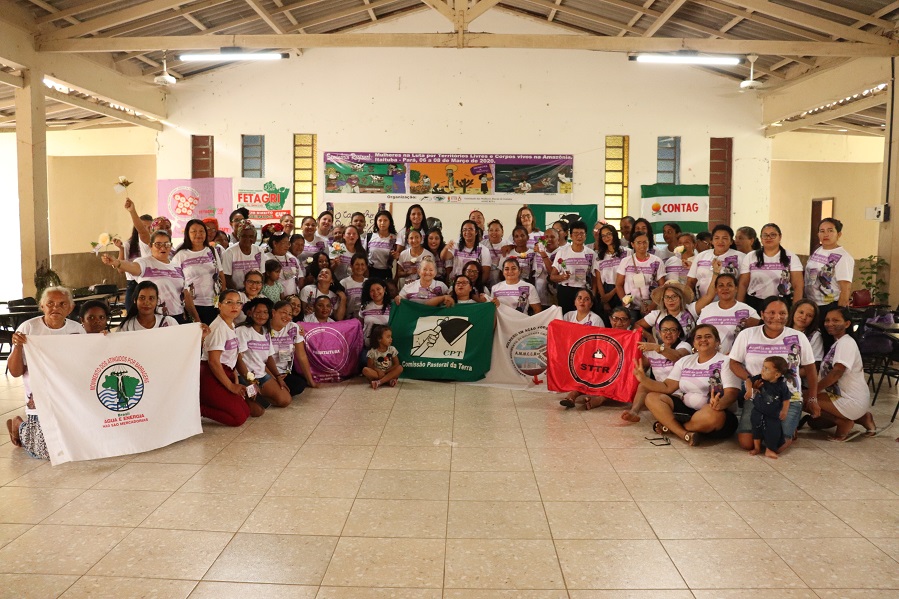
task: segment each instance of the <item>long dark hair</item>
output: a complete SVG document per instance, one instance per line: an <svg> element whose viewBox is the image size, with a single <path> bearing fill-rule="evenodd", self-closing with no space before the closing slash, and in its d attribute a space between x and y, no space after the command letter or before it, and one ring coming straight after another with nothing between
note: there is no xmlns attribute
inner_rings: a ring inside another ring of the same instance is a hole
<svg viewBox="0 0 899 599"><path fill-rule="evenodd" d="M630 241L633 240L637 230L636 228L637 224L641 223L645 223L647 228L647 236L649 243L648 252L651 253L655 247L655 241L653 228L651 222L646 219L641 217L635 220L633 228L632 236Z"/></svg>
<svg viewBox="0 0 899 599"><path fill-rule="evenodd" d="M410 228L414 228L411 221L411 212L416 208L420 211L422 215L422 219L419 231L427 228L427 219L426 214L422 206L418 204L412 204L407 210L404 227L407 233Z"/></svg>
<svg viewBox="0 0 899 599"><path fill-rule="evenodd" d="M139 314L137 303L137 299L141 291L147 289L151 289L157 293L157 309L158 307L158 302L159 290L157 285L153 282L149 280L143 280L136 285L133 294L133 301L127 310L126 315L120 326L121 329L131 320L137 317ZM154 308L154 314L157 312Z"/></svg>
<svg viewBox="0 0 899 599"><path fill-rule="evenodd" d="M184 240L175 251L173 255L183 250L193 251L192 247L192 243L189 236L190 227L196 225L201 226L205 233L206 229L205 225L200 219L190 219L186 224L184 228ZM208 242L204 240L204 247L208 247Z"/></svg>
<svg viewBox="0 0 899 599"><path fill-rule="evenodd" d="M804 331L803 331L807 338L811 339L815 332L819 330L819 307L811 300L807 298L804 298L795 302L790 309L788 318L786 324L787 327L794 328L794 316L799 307L806 305L812 306L813 311L813 316L812 321Z"/></svg>
<svg viewBox="0 0 899 599"><path fill-rule="evenodd" d="M466 247L464 238L462 235L462 228L464 228L466 224L470 224L474 227L475 231L475 236L473 244L473 248L477 248L480 246L481 238L481 232L479 226L474 221L470 219L466 219L462 224L460 228L460 236L458 244L460 249Z"/></svg>
<svg viewBox="0 0 899 599"><path fill-rule="evenodd" d="M379 210L376 214L373 220L372 233L374 235L379 235L379 229L377 223L379 216L386 216L389 221L388 233L393 235L397 235L397 233L392 215L390 211L386 210Z"/></svg>
<svg viewBox="0 0 899 599"><path fill-rule="evenodd" d="M129 250L126 259L130 260L140 256L140 246L139 248L140 238L139 233L135 226L133 227L131 235L129 239ZM152 221L153 217L148 214L143 214L138 218L143 221Z"/></svg>
<svg viewBox="0 0 899 599"><path fill-rule="evenodd" d="M312 261L307 270L307 274L313 278L313 284L316 284L318 276L322 268L319 264L319 256L325 256L328 262L327 268L331 270L329 255L321 251L319 251L311 256Z"/></svg>
<svg viewBox="0 0 899 599"><path fill-rule="evenodd" d="M603 230L608 229L613 237L612 246L613 250L612 255L616 257L622 257L623 252L621 246L621 241L618 235L618 233L614 225L609 224L605 224L600 227L600 236L599 243L606 246L603 252L604 254L608 253L608 245L603 242L601 238Z"/></svg>
<svg viewBox="0 0 899 599"><path fill-rule="evenodd" d="M735 237L733 229L729 226L725 224L718 224L713 228L711 233L712 238L716 232L721 231L726 232L729 236L731 240L730 249L736 249L734 239ZM753 235L755 234L753 230Z"/></svg>
<svg viewBox="0 0 899 599"><path fill-rule="evenodd" d="M440 255L445 247L445 241L442 232L441 228L435 227L436 228L429 229L425 237L423 245L428 251L435 252L435 260L440 259ZM432 250L428 244L428 237L433 233L437 233L440 239L440 242L436 250Z"/></svg>
<svg viewBox="0 0 899 599"><path fill-rule="evenodd" d="M472 288L479 294L483 294L486 286L482 280L482 273L481 269L482 265L478 261L472 260L464 264L461 270L461 274L464 274L469 265L475 265L477 269L478 274L475 280L471 281L470 276L469 279L472 284ZM517 258L511 258L516 261L517 266Z"/></svg>
<svg viewBox="0 0 899 599"><path fill-rule="evenodd" d="M790 266L790 258L785 248L779 244L780 248L780 253L779 260L780 264L787 268ZM756 266L761 267L764 263L764 250L761 246L755 251L756 261ZM769 223L762 226L762 231L766 228L773 228L777 231L778 235L782 236L782 232L779 226L774 223Z"/></svg>
<svg viewBox="0 0 899 599"><path fill-rule="evenodd" d="M460 301L455 290L455 284L460 278L464 278L469 281L472 291L468 299L473 299L472 295L476 292L474 285L471 280L467 275L463 274L459 274L454 278L453 283L451 287L449 295L456 302Z"/></svg>
<svg viewBox="0 0 899 599"><path fill-rule="evenodd" d="M261 304L266 306L268 310L268 318L262 327L264 331L270 331L270 327L273 310L273 302L268 297L260 295L254 298L242 306L242 310L245 315L247 315L247 319L238 326L253 326L252 319L249 318L249 312Z"/></svg>
<svg viewBox="0 0 899 599"><path fill-rule="evenodd" d="M751 246L753 250L757 250L761 249L761 243L759 239L756 231L752 227L748 226L743 226L738 228L737 232L740 233L753 240Z"/></svg>
<svg viewBox="0 0 899 599"><path fill-rule="evenodd" d="M392 300L394 299L385 280L378 278L368 278L363 284L361 295L361 305L364 306L373 301L370 292L371 286L375 284L381 285L384 290L384 297L382 303L382 313L389 312Z"/></svg>

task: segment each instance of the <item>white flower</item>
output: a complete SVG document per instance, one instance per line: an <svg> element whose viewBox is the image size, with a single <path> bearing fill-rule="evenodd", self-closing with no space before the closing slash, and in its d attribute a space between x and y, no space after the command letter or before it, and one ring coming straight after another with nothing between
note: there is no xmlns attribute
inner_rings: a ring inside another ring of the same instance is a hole
<svg viewBox="0 0 899 599"><path fill-rule="evenodd" d="M103 246L108 245L111 241L111 235L105 232L100 234L98 238L98 245Z"/></svg>
<svg viewBox="0 0 899 599"><path fill-rule="evenodd" d="M252 371L248 371L245 376L244 378L250 383L252 383L256 380L256 376L255 375Z"/></svg>
<svg viewBox="0 0 899 599"><path fill-rule="evenodd" d="M313 260L312 257L307 257L306 262L308 264L312 264Z"/></svg>
<svg viewBox="0 0 899 599"><path fill-rule="evenodd" d="M631 304L634 300L633 296L629 294L623 297L622 300L623 305L627 306Z"/></svg>
<svg viewBox="0 0 899 599"><path fill-rule="evenodd" d="M411 257L410 262L413 264L417 263L419 260L419 258L417 257Z"/></svg>
<svg viewBox="0 0 899 599"><path fill-rule="evenodd" d="M674 249L674 253L679 255L683 254L685 250L684 246L680 245L682 246L678 246Z"/></svg>

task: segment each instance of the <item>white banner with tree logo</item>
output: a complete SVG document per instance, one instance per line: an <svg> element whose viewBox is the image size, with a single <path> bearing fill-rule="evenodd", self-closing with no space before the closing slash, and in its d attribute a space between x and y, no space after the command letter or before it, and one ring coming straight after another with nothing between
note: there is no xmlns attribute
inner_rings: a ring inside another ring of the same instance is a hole
<svg viewBox="0 0 899 599"><path fill-rule="evenodd" d="M107 335L31 336L25 346L26 358L35 405L52 464L138 453L162 447L202 432L199 407L199 368L201 337L200 325L194 324L135 332L115 333Z"/></svg>

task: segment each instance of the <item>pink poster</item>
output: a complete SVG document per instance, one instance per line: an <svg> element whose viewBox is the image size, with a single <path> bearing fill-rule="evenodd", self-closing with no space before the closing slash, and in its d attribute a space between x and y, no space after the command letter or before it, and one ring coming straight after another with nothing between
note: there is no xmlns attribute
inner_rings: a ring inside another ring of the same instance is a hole
<svg viewBox="0 0 899 599"><path fill-rule="evenodd" d="M232 185L232 178L203 178L199 179L184 179L158 180L157 185L158 215L165 216L171 220L173 227L173 241L177 244L183 239L185 224L192 219L216 218L222 231L231 232L228 217L233 208Z"/></svg>

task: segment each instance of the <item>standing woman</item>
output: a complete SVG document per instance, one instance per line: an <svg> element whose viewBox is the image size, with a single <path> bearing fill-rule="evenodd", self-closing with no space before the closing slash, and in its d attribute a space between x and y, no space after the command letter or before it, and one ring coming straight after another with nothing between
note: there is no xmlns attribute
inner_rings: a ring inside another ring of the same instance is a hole
<svg viewBox="0 0 899 599"><path fill-rule="evenodd" d="M290 253L289 248L289 235L286 233L274 233L268 242L272 251L264 256L263 261L276 260L279 264L281 269L280 282L283 289L284 297L296 294L298 289L297 281L304 277L304 271L297 257Z"/></svg>
<svg viewBox="0 0 899 599"><path fill-rule="evenodd" d="M831 308L825 318L825 326L835 341L823 361L818 384L818 402L821 408L821 416L811 423L817 429L836 425L836 430L830 441L849 441L851 431L855 423L861 424L865 429L865 436L876 436L879 432L869 409L871 405L871 396L862 367L862 358L856 342L847 332L852 325L851 316L847 308Z"/></svg>
<svg viewBox="0 0 899 599"><path fill-rule="evenodd" d="M369 265L369 276L388 280L392 278L393 263L395 254L394 249L397 238L397 233L391 213L386 210L381 210L376 214L372 231L368 236L366 245L368 253Z"/></svg>
<svg viewBox="0 0 899 599"><path fill-rule="evenodd" d="M736 278L739 284L740 267L744 254L732 248L734 235L732 229L728 225L720 224L714 227L712 233L712 248L699 253L694 259L687 276L687 286L696 290L697 297L705 296L716 274L730 274Z"/></svg>
<svg viewBox="0 0 899 599"><path fill-rule="evenodd" d="M158 299L158 287L154 282L146 280L137 284L135 291L135 299L133 305L128 308L125 318L117 330L119 332L139 331L178 325L178 323L171 316L167 316L157 313Z"/></svg>
<svg viewBox="0 0 899 599"><path fill-rule="evenodd" d="M658 255L655 239L655 234L651 223L646 218L639 218L634 221L633 231L630 238L632 242L636 234L646 234L649 241L648 253L654 255ZM661 255L662 261L668 257L667 255Z"/></svg>
<svg viewBox="0 0 899 599"><path fill-rule="evenodd" d="M120 250L119 259L133 261L139 257L150 256L149 242L150 238L149 227L153 220L152 216L148 214L138 216L133 201L128 197L124 205L132 220L133 226L131 235L127 240L123 241ZM134 290L137 284L133 275L126 273L127 282L125 304L126 309L130 307L132 303Z"/></svg>
<svg viewBox="0 0 899 599"><path fill-rule="evenodd" d="M477 262L481 270L481 281L489 281L491 262L489 251L480 244L481 239L477 224L471 220L466 220L462 222L458 247L452 239L444 249L440 257L444 260L452 260L452 276L463 273L463 266L470 261Z"/></svg>
<svg viewBox="0 0 899 599"><path fill-rule="evenodd" d="M396 248L397 253L401 252L407 245L407 239L409 231L413 229L417 230L423 235L426 228L426 218L425 213L421 205L417 204L413 204L407 210L404 226L399 232L396 242Z"/></svg>
<svg viewBox="0 0 899 599"><path fill-rule="evenodd" d="M597 269L599 275L595 280L595 295L600 301L607 314L612 308L622 304L616 290L617 270L622 261L628 257L632 252L623 245L614 226L610 224L605 224L600 227L596 236L597 258L598 262Z"/></svg>
<svg viewBox="0 0 899 599"><path fill-rule="evenodd" d="M663 238L666 244L657 248L656 255L666 261L675 255L675 249L678 244L679 237L682 231L680 225L674 222L670 222L663 225Z"/></svg>
<svg viewBox="0 0 899 599"><path fill-rule="evenodd" d="M831 309L839 307L848 307L850 299L850 290L854 269L854 259L844 248L838 245L842 233L843 223L835 218L824 218L819 225L818 234L820 245L808 259L805 269L805 296L817 305L819 310L819 323L823 320ZM825 338L826 344L833 340Z"/></svg>
<svg viewBox="0 0 899 599"><path fill-rule="evenodd" d="M556 252L553 259L549 279L557 284L558 303L564 313L576 310L574 301L579 289L592 289L596 266L596 257L592 250L585 246L586 238L586 224L582 221L577 221L571 224L570 231L572 239L570 244L561 246Z"/></svg>
<svg viewBox="0 0 899 599"><path fill-rule="evenodd" d="M418 276L418 262L426 256L435 258L433 254L422 246L423 237L421 229L413 228L408 230L406 242L403 249L400 253L397 262L396 274L397 284L400 289L406 283L416 279Z"/></svg>
<svg viewBox="0 0 899 599"><path fill-rule="evenodd" d="M101 260L122 273L129 272L135 276L138 281L150 280L157 284L160 294L160 304L163 314L171 316L181 324L186 323L185 312L195 322L202 322L194 306L192 293L186 286L181 268L172 264L169 255L172 244L170 235L163 231L157 231L151 238L151 256L137 259L133 262L114 259L104 254Z"/></svg>
<svg viewBox="0 0 899 599"><path fill-rule="evenodd" d="M490 254L491 264L491 268L489 280L487 281L488 285L492 285L502 280L501 264L503 259L503 249L505 244L503 224L498 220L493 219L487 226L487 236L481 241L481 245L485 247ZM473 211L472 214L476 212L480 213L480 211Z"/></svg>
<svg viewBox="0 0 899 599"><path fill-rule="evenodd" d="M360 239L362 232L352 224L345 228L342 246L339 250L332 244L330 251L331 268L336 279L341 280L347 277L351 274L353 260L355 255L360 254L366 257L366 266L367 264L367 254L362 244Z"/></svg>
<svg viewBox="0 0 899 599"><path fill-rule="evenodd" d="M256 229L250 221L243 220L238 222L236 232L238 240L238 244L233 244L225 251L222 266L222 270L225 276L225 287L232 289L239 289L243 287L244 279L247 272L251 270L263 270L263 252L256 243Z"/></svg>
<svg viewBox="0 0 899 599"><path fill-rule="evenodd" d="M328 210L325 210L319 214L317 221L317 226L316 235L326 246L330 245L332 238L332 232L334 220L334 213Z"/></svg>
<svg viewBox="0 0 899 599"><path fill-rule="evenodd" d="M368 279L363 286L361 299L363 307L358 316L363 325L363 339L365 347L369 347L371 329L376 325L387 325L388 323L393 299L390 295L387 285L382 279Z"/></svg>
<svg viewBox="0 0 899 599"><path fill-rule="evenodd" d="M761 228L762 247L744 257L741 264L738 299L760 310L763 301L770 296L776 296L782 299L788 307L803 297L804 287L802 265L798 258L781 246L782 233L778 225L770 222Z"/></svg>
<svg viewBox="0 0 899 599"><path fill-rule="evenodd" d="M516 226L523 226L528 233L529 238L527 244L529 248L532 248L536 242L542 235L532 211L527 205L523 205L518 211L516 215Z"/></svg>
<svg viewBox="0 0 899 599"><path fill-rule="evenodd" d="M295 225L295 217L289 213L282 216L279 221L282 226L283 233L289 237L294 233Z"/></svg>
<svg viewBox="0 0 899 599"><path fill-rule="evenodd" d="M744 226L737 229L736 236L734 237L734 241L737 250L744 254L746 254L759 249L762 247L755 229L749 226Z"/></svg>
<svg viewBox="0 0 899 599"><path fill-rule="evenodd" d="M363 253L353 255L351 269L351 274L339 281L346 294L347 300L346 319L356 318L362 306L361 300L362 290L366 280L367 266L367 256Z"/></svg>
<svg viewBox="0 0 899 599"><path fill-rule="evenodd" d="M301 262L319 252L328 252L328 244L326 239L324 239L317 234L317 222L312 216L307 216L302 219L301 226L301 233L304 240L304 246L299 255L295 254Z"/></svg>
<svg viewBox="0 0 899 599"><path fill-rule="evenodd" d="M85 334L85 329L76 322L67 318L74 308L73 296L69 289L62 287L49 287L42 293L39 303L43 316L36 317L23 322L11 337L12 348L7 361L9 373L14 377L23 377L26 401L25 412L26 416L25 420L18 416L6 421L11 442L14 446L23 448L32 458L48 460L49 456L42 431L39 424L37 407L40 403L40 397L36 403L31 391L28 369L25 359L24 345L31 336L78 334Z"/></svg>
<svg viewBox="0 0 899 599"><path fill-rule="evenodd" d="M631 297L630 301L626 304L634 319L638 319L641 314L645 315L657 307L651 300L651 292L665 282L665 267L661 259L649 253L650 239L648 233L635 233L632 239L631 244L634 253L621 261L618 267L616 279L616 292L623 304L626 297Z"/></svg>
<svg viewBox="0 0 899 599"><path fill-rule="evenodd" d="M280 376L274 359L275 351L273 347L269 325L271 320L272 301L266 297L255 298L244 310L248 317L245 323L235 328L242 349L241 358L249 373L253 373L252 377L244 376L244 382L258 385L259 395L277 407L285 407L291 403L291 395L286 384Z"/></svg>
<svg viewBox="0 0 899 599"><path fill-rule="evenodd" d="M447 276L447 265L451 267L452 261L443 259L441 257L446 246L442 233L441 228L433 228L428 231L426 235L426 241L425 248L435 257L435 261L437 272L437 279L446 283L448 279Z"/></svg>
<svg viewBox="0 0 899 599"><path fill-rule="evenodd" d="M277 375L287 388L290 395L295 396L300 394L308 387L315 388L319 386L313 378L305 349L304 334L299 325L292 321L292 309L288 300L282 300L274 304L270 328L272 345L275 352L274 357ZM302 377L294 371L294 364L298 364Z"/></svg>
<svg viewBox="0 0 899 599"><path fill-rule="evenodd" d="M174 266L181 269L187 287L193 297L194 305L202 323L209 325L218 316L218 311L214 306L214 298L223 287L225 282L218 256L213 248L209 246L206 226L200 220L192 219L186 223L184 241L175 252L171 261Z"/></svg>
<svg viewBox="0 0 899 599"><path fill-rule="evenodd" d="M238 383L238 371L246 373L247 369L243 364L240 353L247 348L242 346L234 329L234 319L241 311L242 302L238 293L233 290L224 290L219 297L219 315L210 326L210 332L204 341L200 369L200 411L202 416L209 418L227 426L241 426L249 416L259 417L264 411L261 406L247 397L247 387Z"/></svg>
<svg viewBox="0 0 899 599"><path fill-rule="evenodd" d="M819 328L819 308L810 300L805 298L796 302L792 307L790 311L786 326L801 332L805 335L811 345L816 364L820 364L823 359L824 353L822 334Z"/></svg>
<svg viewBox="0 0 899 599"><path fill-rule="evenodd" d="M757 326L760 322L759 315L755 309L744 303L736 301L737 279L733 274L725 273L715 273L714 278L705 295L698 299L693 306L693 310L697 318L697 324L710 324L716 327L719 333L720 343L720 351L725 354L729 353L736 335L745 328Z"/></svg>
<svg viewBox="0 0 899 599"><path fill-rule="evenodd" d="M680 233L677 238L677 242L681 244L673 249L672 256L666 260L666 275L669 281L673 281L685 284L687 283L689 271L695 258L695 236L691 233ZM692 291L696 287L691 287Z"/></svg>

